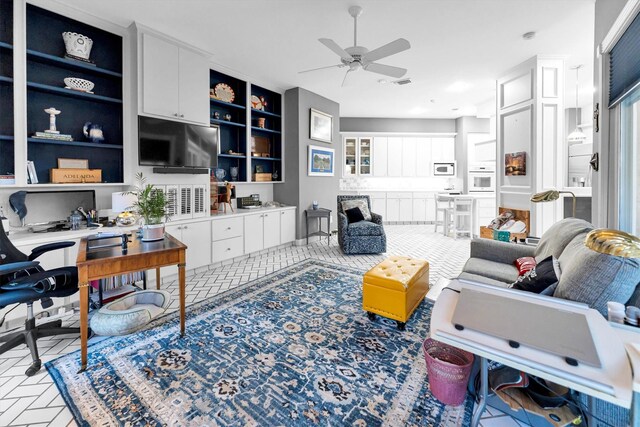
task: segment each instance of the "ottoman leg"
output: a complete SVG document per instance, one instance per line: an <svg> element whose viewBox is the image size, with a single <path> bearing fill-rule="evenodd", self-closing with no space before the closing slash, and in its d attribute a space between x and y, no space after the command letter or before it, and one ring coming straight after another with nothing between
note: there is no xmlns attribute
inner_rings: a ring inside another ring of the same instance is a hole
<svg viewBox="0 0 640 427"><path fill-rule="evenodd" d="M367 312L367 315L370 321L374 321L376 318L376 314L372 312Z"/></svg>
<svg viewBox="0 0 640 427"><path fill-rule="evenodd" d="M397 321L397 329L401 331L404 331L406 328L406 323L404 322Z"/></svg>

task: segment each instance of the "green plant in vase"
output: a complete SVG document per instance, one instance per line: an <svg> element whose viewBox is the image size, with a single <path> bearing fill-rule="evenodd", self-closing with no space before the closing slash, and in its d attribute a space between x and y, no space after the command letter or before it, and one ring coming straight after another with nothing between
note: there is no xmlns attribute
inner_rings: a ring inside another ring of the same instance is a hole
<svg viewBox="0 0 640 427"><path fill-rule="evenodd" d="M131 194L135 196L136 200L133 204L132 208L143 221L142 230L142 241L152 241L164 239L164 223L171 218L167 213L168 202L164 192L153 185L146 183L146 179L141 172L136 175L136 184L133 191L126 192L122 194Z"/></svg>

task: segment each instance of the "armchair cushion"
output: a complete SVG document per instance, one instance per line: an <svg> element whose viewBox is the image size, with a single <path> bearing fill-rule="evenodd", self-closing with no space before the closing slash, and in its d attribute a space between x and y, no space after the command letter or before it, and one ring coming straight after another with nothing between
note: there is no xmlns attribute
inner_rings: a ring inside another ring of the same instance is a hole
<svg viewBox="0 0 640 427"><path fill-rule="evenodd" d="M384 235L384 231L382 226L373 223L369 221L362 221L354 223L348 225L347 229L349 236L380 236Z"/></svg>
<svg viewBox="0 0 640 427"><path fill-rule="evenodd" d="M355 208L355 207L359 208L362 212L365 221L371 221L371 215L370 210L368 204L368 200L364 198L353 198L355 199L343 200L341 203L342 210L346 212L349 209Z"/></svg>
<svg viewBox="0 0 640 427"><path fill-rule="evenodd" d="M364 221L364 217L362 212L360 208L356 207L345 210L348 220L350 224L362 221Z"/></svg>

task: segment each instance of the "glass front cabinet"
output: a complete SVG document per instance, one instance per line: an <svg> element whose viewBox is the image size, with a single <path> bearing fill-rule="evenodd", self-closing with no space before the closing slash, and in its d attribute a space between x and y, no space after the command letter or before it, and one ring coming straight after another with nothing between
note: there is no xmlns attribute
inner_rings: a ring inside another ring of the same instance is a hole
<svg viewBox="0 0 640 427"><path fill-rule="evenodd" d="M373 139L370 137L346 137L344 140L344 157L345 161L344 166L344 177L357 176L372 176L372 163Z"/></svg>

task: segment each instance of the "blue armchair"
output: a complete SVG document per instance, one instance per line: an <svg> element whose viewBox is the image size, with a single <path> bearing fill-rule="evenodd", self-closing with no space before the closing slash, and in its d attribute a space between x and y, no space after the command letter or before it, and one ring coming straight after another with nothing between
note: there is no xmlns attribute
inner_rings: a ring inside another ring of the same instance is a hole
<svg viewBox="0 0 640 427"><path fill-rule="evenodd" d="M338 195L337 200L338 224L338 238L339 244L344 253L349 254L376 254L386 252L386 237L382 223L382 216L371 212L371 221L361 221L350 224L342 206L343 201L358 199L365 200L370 211L371 211L370 197L366 195Z"/></svg>

